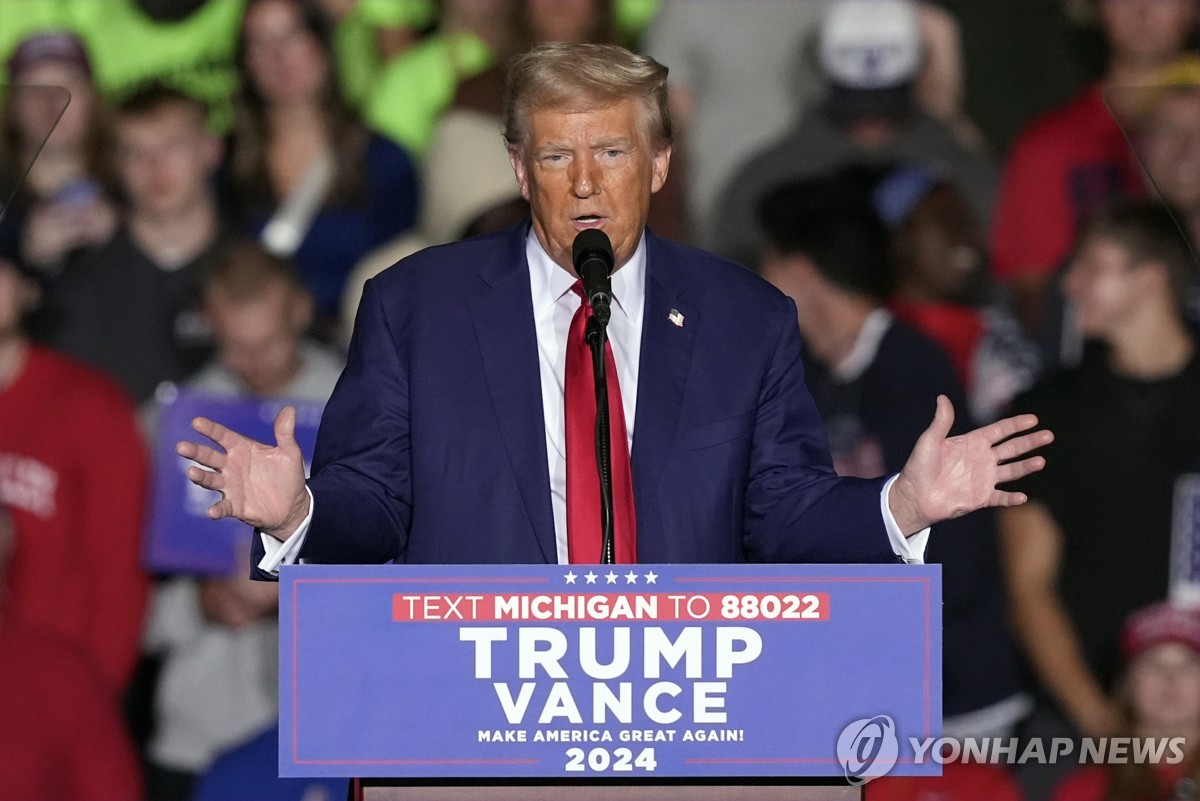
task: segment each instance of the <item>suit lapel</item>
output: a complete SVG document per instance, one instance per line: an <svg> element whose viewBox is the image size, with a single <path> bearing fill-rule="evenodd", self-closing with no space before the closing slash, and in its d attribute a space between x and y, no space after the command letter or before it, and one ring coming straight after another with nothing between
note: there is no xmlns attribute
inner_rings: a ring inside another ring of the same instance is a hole
<svg viewBox="0 0 1200 801"><path fill-rule="evenodd" d="M525 237L528 225L512 228L510 235L499 241L495 256L478 273L485 286L470 298L469 305L489 391L511 466L516 476L523 502L544 557L549 564L558 562L549 486L549 474L536 333L525 249Z"/></svg>
<svg viewBox="0 0 1200 801"><path fill-rule="evenodd" d="M689 305L684 298L683 265L676 263L658 238L647 231L647 277L633 449L631 458L636 508L648 509L675 439L698 325L700 321L699 309Z"/></svg>

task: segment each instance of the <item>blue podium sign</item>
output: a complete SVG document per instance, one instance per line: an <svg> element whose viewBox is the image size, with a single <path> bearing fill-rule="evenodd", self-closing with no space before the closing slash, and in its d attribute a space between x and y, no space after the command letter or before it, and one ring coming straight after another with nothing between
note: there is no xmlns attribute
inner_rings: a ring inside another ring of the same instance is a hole
<svg viewBox="0 0 1200 801"><path fill-rule="evenodd" d="M280 600L281 696L280 775L437 778L846 776L838 741L855 742L850 758L894 757L893 775L934 775L941 770L932 760L915 765L909 740L941 735L941 606L940 567L906 565L336 566L303 565L283 568Z"/></svg>

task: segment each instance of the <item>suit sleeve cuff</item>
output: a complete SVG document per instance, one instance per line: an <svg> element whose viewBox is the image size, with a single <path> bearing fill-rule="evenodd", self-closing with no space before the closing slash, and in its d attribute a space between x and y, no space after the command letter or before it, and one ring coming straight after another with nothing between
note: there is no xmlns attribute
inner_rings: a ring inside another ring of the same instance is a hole
<svg viewBox="0 0 1200 801"><path fill-rule="evenodd" d="M890 509L889 498L891 488L899 474L892 476L884 485L881 492L881 510L885 526L891 547L901 561L910 564L924 564L924 557L931 529L927 527L907 537L903 533L897 523Z"/></svg>
<svg viewBox="0 0 1200 801"><path fill-rule="evenodd" d="M265 532L257 531L265 550L265 554L258 564L259 569L273 576L278 576L280 565L285 564L289 565L299 563L298 556L310 526L315 506L315 501L310 490L306 485L305 489L310 501L308 514L295 531L286 541L280 541Z"/></svg>

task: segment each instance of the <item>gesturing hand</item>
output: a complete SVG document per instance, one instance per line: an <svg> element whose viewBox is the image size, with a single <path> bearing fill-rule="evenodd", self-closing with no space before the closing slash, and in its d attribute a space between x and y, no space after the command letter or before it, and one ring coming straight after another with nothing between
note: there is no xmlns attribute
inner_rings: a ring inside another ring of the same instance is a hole
<svg viewBox="0 0 1200 801"><path fill-rule="evenodd" d="M275 447L255 441L204 417L195 418L191 423L195 431L216 443L222 450L189 441L178 442L176 453L209 469L194 466L187 468L187 476L195 484L221 493L222 498L207 510L212 519L234 517L281 540L286 540L307 516L309 503L305 485L303 457L294 437L296 413L292 406L281 409L274 422Z"/></svg>
<svg viewBox="0 0 1200 801"><path fill-rule="evenodd" d="M996 485L1016 480L1045 467L1045 459L1040 456L1021 458L1032 451L1053 441L1053 434L1047 429L1020 434L1034 428L1038 422L1034 415L1021 415L1004 419L956 437L948 437L954 418L954 409L948 398L939 394L934 420L919 439L891 490L889 504L897 523L907 536L939 521L954 518L983 507L1020 505L1027 500L1025 494L999 490Z"/></svg>

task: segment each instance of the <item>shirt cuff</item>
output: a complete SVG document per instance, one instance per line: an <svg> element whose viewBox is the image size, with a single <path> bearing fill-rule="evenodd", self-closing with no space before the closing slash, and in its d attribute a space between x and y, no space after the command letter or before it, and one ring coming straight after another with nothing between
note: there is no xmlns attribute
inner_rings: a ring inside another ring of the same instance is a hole
<svg viewBox="0 0 1200 801"><path fill-rule="evenodd" d="M931 529L927 527L907 537L903 533L897 523L890 509L889 498L891 488L899 474L892 476L884 485L881 492L881 510L885 526L892 549L904 563L913 564L924 564L924 557Z"/></svg>
<svg viewBox="0 0 1200 801"><path fill-rule="evenodd" d="M286 541L281 541L262 531L257 531L265 550L265 554L258 564L259 569L273 576L278 576L280 564L285 564L289 565L298 563L297 557L302 546L312 519L315 503L311 491L306 485L305 489L310 501L308 514L295 531Z"/></svg>

